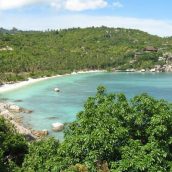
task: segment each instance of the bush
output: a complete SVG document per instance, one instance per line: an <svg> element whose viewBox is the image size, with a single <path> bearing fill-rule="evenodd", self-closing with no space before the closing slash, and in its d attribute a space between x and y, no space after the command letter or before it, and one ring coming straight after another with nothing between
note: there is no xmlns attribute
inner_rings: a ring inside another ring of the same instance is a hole
<svg viewBox="0 0 172 172"><path fill-rule="evenodd" d="M0 165L1 169L9 169L8 163L10 162L5 159L10 156L10 160L16 164L17 168L14 166L12 171L33 172L37 171L54 172L88 172L86 171L96 172L155 172L159 171L164 172L172 171L172 104L167 102L164 100L157 100L146 94L142 94L131 99L127 99L124 94L107 94L105 88L100 86L95 97L90 97L85 104L84 110L77 114L77 119L66 128L64 141L61 143L52 138L35 142L29 144L29 150L25 157L24 161L21 169L20 166L22 161L23 155L27 152L26 145L22 137L16 134L11 134L11 130L4 126L4 121L0 120L0 138L3 138L0 150ZM21 159L19 152L23 154ZM7 166L5 166L5 162L7 162Z"/></svg>
<svg viewBox="0 0 172 172"><path fill-rule="evenodd" d="M90 97L86 102L84 110L77 115L77 120L71 124L65 134L65 139L60 148L63 156L71 157L71 164L82 163L86 164L90 171L97 171L98 164L103 164L106 160L112 172L113 171L172 171L171 165L172 151L172 105L164 100L157 100L145 94L135 97L128 101L124 94L106 94L104 87L99 87L96 97Z"/></svg>
<svg viewBox="0 0 172 172"><path fill-rule="evenodd" d="M2 118L1 116L0 118L0 171L3 172L12 171L12 167L13 168L17 166L21 166L22 163L24 158L25 153L27 153L27 144L24 138L24 137L19 134L17 134L13 126Z"/></svg>

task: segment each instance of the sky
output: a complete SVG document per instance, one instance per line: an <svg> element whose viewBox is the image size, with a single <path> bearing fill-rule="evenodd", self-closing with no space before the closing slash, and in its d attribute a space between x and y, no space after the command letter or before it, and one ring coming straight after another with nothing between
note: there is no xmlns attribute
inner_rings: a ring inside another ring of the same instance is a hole
<svg viewBox="0 0 172 172"><path fill-rule="evenodd" d="M26 30L36 30L59 29L77 27L103 26L112 27L118 27L138 29L142 30L154 35L165 36L172 36L172 14L171 10L172 6L172 0L0 0L0 26L9 29L15 27L19 29Z"/></svg>

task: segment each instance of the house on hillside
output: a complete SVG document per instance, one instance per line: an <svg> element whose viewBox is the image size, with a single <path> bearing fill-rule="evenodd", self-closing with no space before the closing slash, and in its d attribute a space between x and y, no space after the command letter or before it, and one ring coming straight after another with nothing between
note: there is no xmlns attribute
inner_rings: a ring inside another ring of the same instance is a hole
<svg viewBox="0 0 172 172"><path fill-rule="evenodd" d="M158 49L152 46L147 46L149 47L145 47L143 50L146 52L157 52L158 50Z"/></svg>

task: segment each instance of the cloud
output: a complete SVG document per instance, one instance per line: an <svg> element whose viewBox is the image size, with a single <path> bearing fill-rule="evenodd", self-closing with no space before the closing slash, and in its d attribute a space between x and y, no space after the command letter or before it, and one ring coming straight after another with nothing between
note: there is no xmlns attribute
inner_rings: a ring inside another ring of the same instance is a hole
<svg viewBox="0 0 172 172"><path fill-rule="evenodd" d="M6 10L20 8L26 6L33 5L37 4L48 5L52 7L54 7L58 9L63 9L73 11L80 11L92 9L103 8L107 6L108 4L106 0L0 0L0 10Z"/></svg>
<svg viewBox="0 0 172 172"><path fill-rule="evenodd" d="M65 7L67 10L76 11L81 11L91 9L102 8L106 7L108 3L104 0L85 0L87 1L81 0L67 0L65 6Z"/></svg>
<svg viewBox="0 0 172 172"><path fill-rule="evenodd" d="M18 8L29 5L39 3L42 1L40 0L0 0L0 10L6 10L11 9Z"/></svg>
<svg viewBox="0 0 172 172"><path fill-rule="evenodd" d="M85 28L83 27L99 26L116 27L129 28L142 30L147 32L151 34L162 36L172 36L172 21L166 21L150 19L144 19L134 18L115 16L101 16L79 15L60 15L48 17L44 17L36 16L38 17L26 16L22 16L4 15L6 16L1 15L0 18L0 26L2 27L9 28L16 27L20 29L27 30L38 30L55 29L59 29L76 27L80 27Z"/></svg>
<svg viewBox="0 0 172 172"><path fill-rule="evenodd" d="M123 6L124 5L120 2L118 1L114 1L116 2L113 2L113 7L122 8Z"/></svg>

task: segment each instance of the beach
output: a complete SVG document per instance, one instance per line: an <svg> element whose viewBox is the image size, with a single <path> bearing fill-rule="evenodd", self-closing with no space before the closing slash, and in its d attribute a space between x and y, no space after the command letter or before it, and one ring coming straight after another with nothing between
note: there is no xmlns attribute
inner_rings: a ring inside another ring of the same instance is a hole
<svg viewBox="0 0 172 172"><path fill-rule="evenodd" d="M101 72L105 72L105 70L90 70L86 71L82 70L84 71L72 72L71 74L57 75L49 77L44 77L35 79L31 78L27 78L29 79L27 81L23 81L10 84L5 84L1 86L0 87L0 93L1 93L17 89L22 87L25 86L35 83L37 83L37 82L53 78L66 76L78 74L87 73Z"/></svg>
<svg viewBox="0 0 172 172"><path fill-rule="evenodd" d="M10 122L16 129L18 133L23 134L26 136L28 136L30 138L37 139L37 136L46 134L46 131L34 131L24 126L22 120L18 120L19 115L22 109L22 108L12 103L1 100L0 101L0 116L2 116ZM50 79L60 77L72 75L88 73L101 72L106 72L102 70L90 70L88 71L82 71L74 72L70 74L59 75L48 77L38 78L36 79L30 78L26 81L17 82L12 84L5 84L1 86L0 87L0 93L2 93L10 91L21 88L22 87L39 82L41 81ZM16 108L17 109L11 110L10 107L12 107L12 106Z"/></svg>

